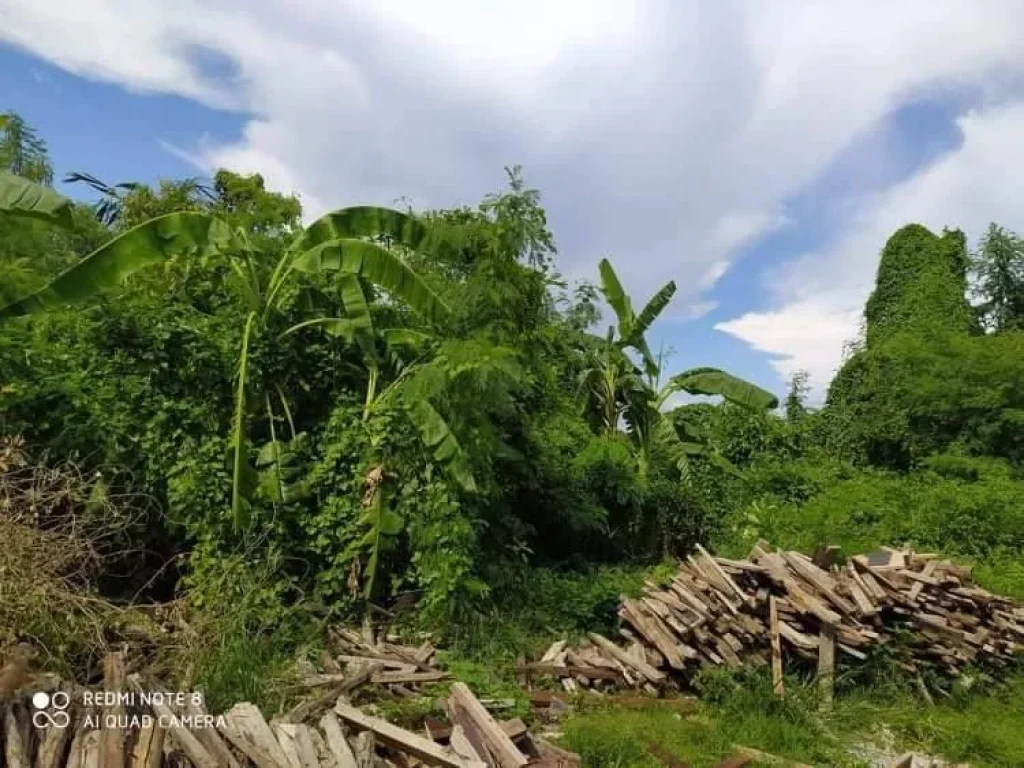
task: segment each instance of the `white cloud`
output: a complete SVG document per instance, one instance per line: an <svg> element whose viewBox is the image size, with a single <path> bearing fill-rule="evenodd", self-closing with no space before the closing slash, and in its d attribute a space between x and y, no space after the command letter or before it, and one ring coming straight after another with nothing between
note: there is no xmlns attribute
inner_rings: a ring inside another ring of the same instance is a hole
<svg viewBox="0 0 1024 768"><path fill-rule="evenodd" d="M795 0L764 2L655 0L625 3L608 0L434 0L430 3L339 0L68 0L0 0L0 38L80 75L115 82L137 90L173 93L252 114L239 141L182 148L202 163L261 171L272 186L300 192L309 210L361 202L389 203L404 195L421 206L472 203L501 183L503 164L523 163L529 183L542 189L568 276L596 277L596 260L609 252L629 291L647 297L669 278L679 283L677 314L692 316L708 308L709 271L733 264L742 245L782 224L783 201L810 183L843 148L911 93L953 82L982 82L992 71L1021 65L1024 5L1014 0L923 0L811 3ZM195 52L213 52L233 63L231 77L212 71Z"/></svg>
<svg viewBox="0 0 1024 768"><path fill-rule="evenodd" d="M1021 232L1024 227L1024 214L1019 203L1024 197L1024 145L1019 138L1024 120L1024 104L1018 103L973 112L958 120L963 136L963 145L908 180L867 199L832 245L820 252L803 255L781 269L773 284L779 308L765 312L752 312L715 326L778 358L772 363L783 378L802 368L810 372L816 398L820 398L839 363L843 342L856 336L864 303L872 287L880 252L887 238L899 227L910 222L921 223L938 233L943 227L960 228L974 241L991 220Z"/></svg>

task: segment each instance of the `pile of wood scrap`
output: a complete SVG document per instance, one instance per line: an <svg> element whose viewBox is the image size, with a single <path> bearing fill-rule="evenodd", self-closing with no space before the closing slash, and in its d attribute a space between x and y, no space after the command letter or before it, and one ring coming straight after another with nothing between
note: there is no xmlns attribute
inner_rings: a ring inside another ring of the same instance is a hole
<svg viewBox="0 0 1024 768"><path fill-rule="evenodd" d="M712 557L702 546L682 564L671 583L663 587L649 582L640 598L623 600L619 608L624 645L595 634L575 649L556 642L539 661L519 666L523 675L549 674L558 677L566 689L629 686L655 692L684 680L701 665L771 665L777 689L781 694L783 653L816 660L827 689L838 653L862 661L874 646L888 643L902 668L915 674L927 668L955 678L968 664L991 668L1004 667L1024 650L1024 607L1009 598L996 596L974 585L968 570L932 554L917 553L907 547L854 556L841 566L834 563L836 547L823 548L811 557L795 551L776 551L761 541L744 561Z"/></svg>
<svg viewBox="0 0 1024 768"><path fill-rule="evenodd" d="M163 766L178 768L373 768L429 766L468 768L535 766L566 768L580 765L577 757L531 736L521 720L497 722L466 686L456 683L446 704L451 722L429 721L422 734L404 729L352 705L343 694L323 708L295 710L267 721L253 703L238 703L221 715L212 716L192 694L178 694L145 684L138 675L126 674L122 655L110 653L104 664L105 678L101 688L85 689L54 680L10 695L0 703L2 742L0 764L13 768L155 768Z"/></svg>
<svg viewBox="0 0 1024 768"><path fill-rule="evenodd" d="M328 634L328 643L333 653L325 651L321 658L321 671L316 671L311 665L307 666L305 681L309 686L324 686L329 693L336 690L335 698L354 689L353 680L358 680L357 685L369 684L382 687L399 696L411 696L419 694L421 685L446 680L450 675L435 666L436 648L427 640L417 647L404 646L384 638L377 638L369 627L364 626L362 633L346 628L332 628Z"/></svg>

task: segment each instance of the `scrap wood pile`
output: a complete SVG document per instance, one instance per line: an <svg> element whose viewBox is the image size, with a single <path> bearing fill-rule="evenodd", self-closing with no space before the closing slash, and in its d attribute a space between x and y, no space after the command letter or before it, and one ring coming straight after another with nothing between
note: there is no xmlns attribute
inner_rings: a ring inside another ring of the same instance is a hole
<svg viewBox="0 0 1024 768"><path fill-rule="evenodd" d="M898 664L914 675L928 668L947 676L958 677L967 664L1000 669L1024 652L1024 608L1012 599L996 596L974 585L967 570L935 555L890 549L853 557L842 566L833 564L838 548L820 548L813 558L794 551L774 551L766 542L759 542L745 561L713 557L702 547L686 559L670 584L663 587L648 582L641 598L623 600L619 607L624 645L593 633L575 649L556 642L540 660L518 667L522 676L555 675L570 692L580 685L590 688L638 687L653 692L682 682L701 665L771 665L777 689L782 690L782 652L818 661L820 674L831 677L837 653L862 661L873 647L888 643Z"/></svg>
<svg viewBox="0 0 1024 768"><path fill-rule="evenodd" d="M200 699L147 684L136 674L126 674L123 654L111 652L105 660L103 685L87 690L51 676L38 676L14 695L0 698L0 768L155 768L159 766L178 768L373 768L431 766L454 768L518 767L571 768L579 765L578 757L534 737L520 719L498 722L464 684L454 683L450 696L442 701L449 721L428 718L422 733L407 730L352 704L350 697L358 688L375 683L385 689L426 681L422 678L397 682L380 670L387 668L381 655L419 651L424 665L430 661L426 646L414 649L365 642L342 673L328 672L312 682L327 689L268 722L256 706L243 701L217 717L209 714ZM358 634L338 633L346 642L363 643ZM396 675L427 674L391 668ZM370 646L378 654L366 663Z"/></svg>

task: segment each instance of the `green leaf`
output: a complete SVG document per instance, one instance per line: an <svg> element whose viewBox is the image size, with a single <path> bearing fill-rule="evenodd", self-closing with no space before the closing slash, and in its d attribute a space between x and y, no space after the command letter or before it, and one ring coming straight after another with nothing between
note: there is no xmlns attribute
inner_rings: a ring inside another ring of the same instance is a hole
<svg viewBox="0 0 1024 768"><path fill-rule="evenodd" d="M398 245L424 254L444 257L452 247L437 231L413 216L393 209L371 206L354 206L330 212L314 222L299 235L290 247L293 252L300 253L327 242L342 239L384 238L389 244Z"/></svg>
<svg viewBox="0 0 1024 768"><path fill-rule="evenodd" d="M308 489L301 479L302 468L299 460L298 449L304 441L306 433L300 433L291 441L270 440L259 449L255 466L259 472L259 489L262 496L273 503L291 503L305 498Z"/></svg>
<svg viewBox="0 0 1024 768"><path fill-rule="evenodd" d="M430 341L433 337L429 334L405 328L389 328L381 331L381 336L387 346L392 347L417 349L423 346Z"/></svg>
<svg viewBox="0 0 1024 768"><path fill-rule="evenodd" d="M69 229L72 225L72 202L48 187L37 184L11 173L0 171L0 213L15 216L33 218L56 224Z"/></svg>
<svg viewBox="0 0 1024 768"><path fill-rule="evenodd" d="M402 532L404 525L403 521L398 513L393 510L382 508L379 518L378 526L381 534L388 536L395 536Z"/></svg>
<svg viewBox="0 0 1024 768"><path fill-rule="evenodd" d="M348 318L339 318L329 317L327 318L315 318L300 322L290 327L278 336L282 338L307 327L322 326L329 335L343 337L352 342L359 327Z"/></svg>
<svg viewBox="0 0 1024 768"><path fill-rule="evenodd" d="M720 370L704 368L696 372L688 371L673 377L670 381L674 387L694 395L719 395L731 402L754 410L768 410L778 406L778 400L776 396L753 384Z"/></svg>
<svg viewBox="0 0 1024 768"><path fill-rule="evenodd" d="M632 324L629 342L631 345L642 338L649 328L670 302L676 290L676 285L674 281L670 281L657 292L648 302Z"/></svg>
<svg viewBox="0 0 1024 768"><path fill-rule="evenodd" d="M165 260L172 255L191 249L205 250L228 242L230 233L222 222L206 214L191 212L178 212L152 219L120 235L94 251L34 294L16 301L0 309L0 318L18 316L43 310L49 307L80 302L119 285L128 277L139 269Z"/></svg>
<svg viewBox="0 0 1024 768"><path fill-rule="evenodd" d="M380 286L396 299L403 302L429 322L435 323L446 318L451 314L451 310L414 270L397 255L378 245L361 240L339 239L321 243L295 257L293 268L309 273L336 271L360 276L371 284Z"/></svg>
<svg viewBox="0 0 1024 768"><path fill-rule="evenodd" d="M250 340L256 316L256 312L250 312L246 320L243 333L239 360L232 428L229 444L232 455L232 498L231 509L235 530L239 531L248 523L252 488L252 484L249 480L255 473L248 461L248 443L246 429L246 405L248 393L248 361Z"/></svg>
<svg viewBox="0 0 1024 768"><path fill-rule="evenodd" d="M433 451L434 457L466 492L476 492L476 484L469 468L468 460L454 435L445 421L426 400L421 399L407 404L407 411L425 446Z"/></svg>
<svg viewBox="0 0 1024 768"><path fill-rule="evenodd" d="M626 337L635 319L630 299L623 288L608 258L600 260L599 267L601 279L601 291L618 318L620 337Z"/></svg>

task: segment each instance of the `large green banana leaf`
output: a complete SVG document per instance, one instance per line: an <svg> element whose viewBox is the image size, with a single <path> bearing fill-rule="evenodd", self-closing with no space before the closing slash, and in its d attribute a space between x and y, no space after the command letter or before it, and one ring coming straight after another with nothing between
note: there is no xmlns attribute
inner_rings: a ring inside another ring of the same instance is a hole
<svg viewBox="0 0 1024 768"><path fill-rule="evenodd" d="M439 322L451 314L450 309L416 272L397 255L378 245L362 240L338 239L321 243L298 255L293 264L293 268L309 273L333 271L358 275L371 284L380 286L395 298L401 301L430 322Z"/></svg>
<svg viewBox="0 0 1024 768"><path fill-rule="evenodd" d="M195 212L180 212L169 214L149 220L113 239L94 251L34 294L16 301L0 309L0 318L29 314L52 306L76 303L119 285L129 276L143 267L162 261L175 254L191 249L201 250L227 242L230 234L224 223L209 215Z"/></svg>
<svg viewBox="0 0 1024 768"><path fill-rule="evenodd" d="M433 451L434 456L458 484L468 492L476 492L476 484L469 467L468 460L457 440L446 422L426 400L420 399L407 404L407 411L412 422L419 432L422 442Z"/></svg>
<svg viewBox="0 0 1024 768"><path fill-rule="evenodd" d="M620 335L624 336L633 323L634 315L631 302L608 259L602 259L599 265L602 287L602 292L615 313L619 323Z"/></svg>
<svg viewBox="0 0 1024 768"><path fill-rule="evenodd" d="M414 216L392 209L373 206L353 206L328 213L314 222L299 235L290 247L293 253L301 253L326 242L341 239L383 238L390 244L398 245L428 255L442 255L448 245L435 228L430 228Z"/></svg>
<svg viewBox="0 0 1024 768"><path fill-rule="evenodd" d="M697 395L719 395L731 402L751 409L762 410L772 409L778 406L778 400L775 395L751 383L720 370L709 368L702 368L684 372L673 377L670 381L673 388Z"/></svg>
<svg viewBox="0 0 1024 768"><path fill-rule="evenodd" d="M259 473L259 490L263 498L275 503L292 503L306 497L308 490L302 476L302 468L299 452L306 440L306 433L300 433L288 443L274 438L262 446L257 455L256 468Z"/></svg>
<svg viewBox="0 0 1024 768"><path fill-rule="evenodd" d="M630 337L628 341L632 344L637 339L641 339L653 323L669 303L676 291L676 285L674 281L670 281L659 290L648 302L633 322L630 328Z"/></svg>
<svg viewBox="0 0 1024 768"><path fill-rule="evenodd" d="M355 329L354 338L369 362L378 363L372 318L369 306L358 275L353 273L343 272L339 275L340 293L346 316L352 323Z"/></svg>
<svg viewBox="0 0 1024 768"><path fill-rule="evenodd" d="M72 225L72 204L70 200L60 195L50 188L32 182L17 175L6 172L0 172L0 213L37 219L67 227Z"/></svg>

